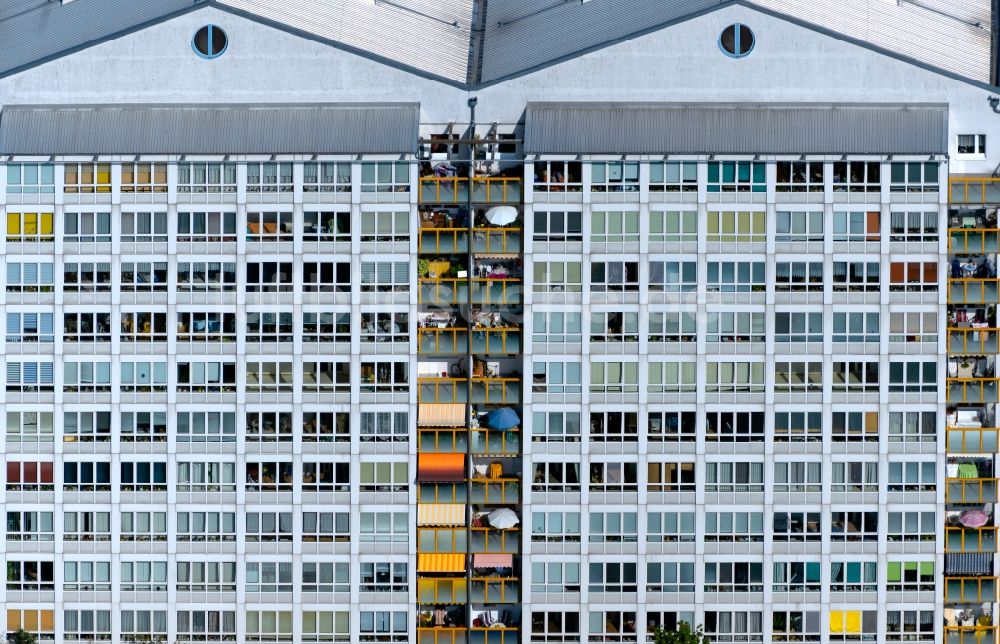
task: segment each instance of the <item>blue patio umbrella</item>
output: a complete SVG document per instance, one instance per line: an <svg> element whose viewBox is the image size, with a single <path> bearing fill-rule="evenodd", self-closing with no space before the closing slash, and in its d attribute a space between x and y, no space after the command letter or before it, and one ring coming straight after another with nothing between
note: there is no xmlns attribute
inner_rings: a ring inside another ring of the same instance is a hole
<svg viewBox="0 0 1000 644"><path fill-rule="evenodd" d="M507 407L489 412L486 417L486 424L488 428L499 430L507 430L520 425L520 419L517 413L511 407Z"/></svg>

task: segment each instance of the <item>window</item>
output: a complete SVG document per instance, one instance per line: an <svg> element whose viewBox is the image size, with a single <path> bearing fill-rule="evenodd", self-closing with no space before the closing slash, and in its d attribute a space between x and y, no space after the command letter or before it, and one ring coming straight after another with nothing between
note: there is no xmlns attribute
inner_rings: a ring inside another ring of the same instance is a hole
<svg viewBox="0 0 1000 644"><path fill-rule="evenodd" d="M177 442L236 442L236 426L235 413L231 412L195 411L178 411L177 416Z"/></svg>
<svg viewBox="0 0 1000 644"><path fill-rule="evenodd" d="M889 480L888 491L936 491L936 464L932 461L908 461L906 462L889 462Z"/></svg>
<svg viewBox="0 0 1000 644"><path fill-rule="evenodd" d="M166 512L135 512L123 511L121 515L121 541L125 542L138 541L148 542L153 541L167 541ZM162 580L166 582L166 563L162 562L163 569Z"/></svg>
<svg viewBox="0 0 1000 644"><path fill-rule="evenodd" d="M26 511L6 511L6 541L54 541L53 512Z"/></svg>
<svg viewBox="0 0 1000 644"><path fill-rule="evenodd" d="M294 281L291 262L248 262L246 266L246 292L291 292L294 287Z"/></svg>
<svg viewBox="0 0 1000 644"><path fill-rule="evenodd" d="M177 561L177 579L176 590L180 592L236 592L236 563L223 561L190 562L184 561Z"/></svg>
<svg viewBox="0 0 1000 644"><path fill-rule="evenodd" d="M894 362L890 363L889 392L930 393L937 391L937 363L932 361L924 362Z"/></svg>
<svg viewBox="0 0 1000 644"><path fill-rule="evenodd" d="M939 163L935 162L891 162L890 187L891 192L906 192L910 193L939 192Z"/></svg>
<svg viewBox="0 0 1000 644"><path fill-rule="evenodd" d="M53 216L51 212L8 212L6 216L7 220L7 242L54 242Z"/></svg>
<svg viewBox="0 0 1000 644"><path fill-rule="evenodd" d="M294 237L293 213L289 211L247 211L247 241L254 242L291 242Z"/></svg>
<svg viewBox="0 0 1000 644"><path fill-rule="evenodd" d="M534 217L533 240L538 241L561 242L582 242L582 213L578 211L541 211L535 210Z"/></svg>
<svg viewBox="0 0 1000 644"><path fill-rule="evenodd" d="M211 342L236 342L236 314L232 313L202 312L177 312L177 327L178 341Z"/></svg>
<svg viewBox="0 0 1000 644"><path fill-rule="evenodd" d="M167 262L122 262L120 275L121 279L120 291L125 292L166 292L168 288ZM179 281L178 286L178 291L209 290L206 288L196 287L191 284L190 278L193 268L203 278L209 274L204 263L194 264L182 263L185 267L184 272L178 270L178 277L185 276L187 282L183 287ZM208 266L214 267L213 277L218 277L221 265L214 263ZM232 264L233 276L232 286L226 290L234 290L235 280L235 264Z"/></svg>
<svg viewBox="0 0 1000 644"><path fill-rule="evenodd" d="M533 378L532 391L538 393L562 394L567 393L581 393L581 366L579 362L561 362L557 361L541 362L535 361L533 367Z"/></svg>
<svg viewBox="0 0 1000 644"><path fill-rule="evenodd" d="M729 56L735 58L740 58L749 54L753 49L755 42L755 38L753 32L745 25L736 23L725 28L720 35L719 40L719 47Z"/></svg>
<svg viewBox="0 0 1000 644"><path fill-rule="evenodd" d="M303 585L302 591L306 593L317 593L350 592L350 562L302 562ZM402 584L406 586L406 564L380 564L367 564L376 567L381 571L381 566L391 566L393 573L392 584L400 583L397 575L401 565L403 573ZM363 578L366 565L362 563L362 576ZM372 588L367 592L375 592Z"/></svg>
<svg viewBox="0 0 1000 644"><path fill-rule="evenodd" d="M878 541L878 511L832 511L831 516L831 541L848 541L852 542L863 541Z"/></svg>
<svg viewBox="0 0 1000 644"><path fill-rule="evenodd" d="M633 512L591 512L589 516L589 543L637 543L637 515Z"/></svg>
<svg viewBox="0 0 1000 644"><path fill-rule="evenodd" d="M409 343L408 322L408 313L400 312L396 313L361 313L361 342L390 342ZM330 335L333 335L332 330L334 313L323 314L328 320L327 324L331 329ZM346 318L348 326L351 313L337 313L338 318ZM349 341L349 330L346 334ZM314 319L317 314L312 314Z"/></svg>
<svg viewBox="0 0 1000 644"><path fill-rule="evenodd" d="M109 313L88 313L64 313L63 320L63 340L70 342L111 342L111 326Z"/></svg>
<svg viewBox="0 0 1000 644"><path fill-rule="evenodd" d="M907 212L892 211L890 215L891 240L909 242L938 242L938 219L939 215L937 211L919 212L921 211Z"/></svg>
<svg viewBox="0 0 1000 644"><path fill-rule="evenodd" d="M380 361L378 362L361 362L361 377L360 392L365 393L392 392L408 392L408 363L399 361Z"/></svg>
<svg viewBox="0 0 1000 644"><path fill-rule="evenodd" d="M181 292L204 292L235 291L236 281L236 263L208 262L177 262L177 290ZM141 274L136 276L136 281L142 281ZM251 266L257 267L257 264L248 264L248 274ZM248 284L248 293L253 289Z"/></svg>
<svg viewBox="0 0 1000 644"><path fill-rule="evenodd" d="M776 169L777 173L776 180L776 192L824 192L824 164L820 161L798 161L796 162L776 162Z"/></svg>
<svg viewBox="0 0 1000 644"><path fill-rule="evenodd" d="M122 312L120 319L120 339L124 342L167 342L167 330L166 313L154 312Z"/></svg>
<svg viewBox="0 0 1000 644"><path fill-rule="evenodd" d="M936 261L921 262L915 261L904 262L895 261L890 263L890 291L933 292L938 292L938 265Z"/></svg>
<svg viewBox="0 0 1000 644"><path fill-rule="evenodd" d="M350 542L350 512L310 512L302 512L303 528L303 542Z"/></svg>
<svg viewBox="0 0 1000 644"><path fill-rule="evenodd" d="M408 462L361 462L360 467L360 492L406 492L408 488Z"/></svg>
<svg viewBox="0 0 1000 644"><path fill-rule="evenodd" d="M843 641L874 641L877 637L878 630L877 625L877 611L841 610L829 610L830 640L834 642Z"/></svg>
<svg viewBox="0 0 1000 644"><path fill-rule="evenodd" d="M360 642L408 642L407 617L407 611L361 611L359 615L360 619Z"/></svg>
<svg viewBox="0 0 1000 644"><path fill-rule="evenodd" d="M932 511L909 511L905 512L888 512L887 540L891 542L935 541L936 537L936 513Z"/></svg>
<svg viewBox="0 0 1000 644"><path fill-rule="evenodd" d="M775 292L823 292L823 262L776 262Z"/></svg>
<svg viewBox="0 0 1000 644"><path fill-rule="evenodd" d="M167 491L166 462L131 462L125 461L120 464L120 487L122 491L150 491L163 492Z"/></svg>
<svg viewBox="0 0 1000 644"><path fill-rule="evenodd" d="M775 242L822 242L824 238L823 211L809 211L805 212L791 211L776 211L776 217Z"/></svg>
<svg viewBox="0 0 1000 644"><path fill-rule="evenodd" d="M236 617L234 611L190 610L177 610L177 639L185 640L208 641L235 641L236 635Z"/></svg>
<svg viewBox="0 0 1000 644"><path fill-rule="evenodd" d="M65 442L106 442L111 440L111 412L71 411L65 411L63 417L63 433Z"/></svg>
<svg viewBox="0 0 1000 644"><path fill-rule="evenodd" d="M271 512L246 512L246 540L252 542L291 542L293 530L292 525L292 514L288 512L277 513Z"/></svg>
<svg viewBox="0 0 1000 644"><path fill-rule="evenodd" d="M707 262L707 272L706 289L710 292L725 292L729 293L738 292L762 292L766 289L765 266L764 262Z"/></svg>
<svg viewBox="0 0 1000 644"><path fill-rule="evenodd" d="M409 292L409 263L405 261L395 262L361 262L361 292Z"/></svg>
<svg viewBox="0 0 1000 644"><path fill-rule="evenodd" d="M712 642L763 642L763 616L762 612L746 611L705 611L705 621L704 634L708 636Z"/></svg>
<svg viewBox="0 0 1000 644"><path fill-rule="evenodd" d="M306 162L303 166L303 191L308 193L319 192L351 192L351 162L339 162L325 161L323 162Z"/></svg>
<svg viewBox="0 0 1000 644"><path fill-rule="evenodd" d="M745 592L763 593L763 564L758 562L705 562L705 582L704 591L709 592Z"/></svg>
<svg viewBox="0 0 1000 644"><path fill-rule="evenodd" d="M532 512L532 524L531 541L536 542L579 543L581 529L579 512Z"/></svg>
<svg viewBox="0 0 1000 644"><path fill-rule="evenodd" d="M879 211L861 212L856 211L848 212L835 210L833 224L833 241L837 242L870 241L874 242L880 240L880 220L881 214Z"/></svg>
<svg viewBox="0 0 1000 644"><path fill-rule="evenodd" d="M615 291L639 291L638 262L592 262L591 271L590 290L594 292Z"/></svg>
<svg viewBox="0 0 1000 644"><path fill-rule="evenodd" d="M111 292L111 265L108 261L95 263L91 262L66 262L64 265L63 292Z"/></svg>
<svg viewBox="0 0 1000 644"><path fill-rule="evenodd" d="M582 188L582 164L577 161L534 161L534 190L538 192L580 192Z"/></svg>
<svg viewBox="0 0 1000 644"><path fill-rule="evenodd" d="M822 392L823 384L822 362L790 362L776 361L774 369L774 391L784 393L799 393Z"/></svg>
<svg viewBox="0 0 1000 644"><path fill-rule="evenodd" d="M762 211L723 212L709 211L706 216L707 228L706 242L741 243L764 242L766 238L766 213Z"/></svg>
<svg viewBox="0 0 1000 644"><path fill-rule="evenodd" d="M637 492L637 464L633 462L617 463L604 462L602 463L590 463L590 492Z"/></svg>
<svg viewBox="0 0 1000 644"><path fill-rule="evenodd" d="M937 628L933 611L924 610L918 611L912 610L900 611L889 610L886 614L887 619L886 630L886 641L917 641L922 640L933 641Z"/></svg>
<svg viewBox="0 0 1000 644"><path fill-rule="evenodd" d="M166 643L168 634L168 624L167 611L135 610L121 610L121 636L123 640L139 641L142 637L151 642Z"/></svg>
<svg viewBox="0 0 1000 644"><path fill-rule="evenodd" d="M821 581L821 562L788 562L780 561L773 563L772 591L785 593L820 592L822 588Z"/></svg>
<svg viewBox="0 0 1000 644"><path fill-rule="evenodd" d="M580 463L544 462L535 462L534 466L532 490L538 492L580 492Z"/></svg>
<svg viewBox="0 0 1000 644"><path fill-rule="evenodd" d="M534 261L534 270L533 291L538 292L582 292L581 262L548 261Z"/></svg>
<svg viewBox="0 0 1000 644"><path fill-rule="evenodd" d="M796 493L807 492L822 492L822 462L807 462L797 461L795 462L774 462L774 492L792 492Z"/></svg>
<svg viewBox="0 0 1000 644"><path fill-rule="evenodd" d="M591 165L591 192L637 192L639 188L639 162L599 162L595 161Z"/></svg>
<svg viewBox="0 0 1000 644"><path fill-rule="evenodd" d="M857 361L845 362L834 361L832 367L832 392L877 393L879 384L878 362L861 362Z"/></svg>
<svg viewBox="0 0 1000 644"><path fill-rule="evenodd" d="M305 411L303 415L303 442L350 442L350 412L317 412ZM365 422L362 418L362 428ZM398 428L395 433L401 433ZM404 420L402 425L407 425Z"/></svg>
<svg viewBox="0 0 1000 644"><path fill-rule="evenodd" d="M794 512L776 511L773 516L773 540L779 542L819 542L821 538L821 521L819 512Z"/></svg>
<svg viewBox="0 0 1000 644"><path fill-rule="evenodd" d="M409 240L409 211L392 211L390 212L364 212L361 216L361 242L404 242Z"/></svg>
<svg viewBox="0 0 1000 644"><path fill-rule="evenodd" d="M333 642L350 641L350 613L346 611L302 611L302 642Z"/></svg>
<svg viewBox="0 0 1000 644"><path fill-rule="evenodd" d="M880 343L880 312L833 312L833 333L831 337L833 342Z"/></svg>
<svg viewBox="0 0 1000 644"><path fill-rule="evenodd" d="M590 593L632 593L637 592L636 563L602 562L589 564L588 589Z"/></svg>
<svg viewBox="0 0 1000 644"><path fill-rule="evenodd" d="M607 362L593 361L591 364L590 393L636 393L638 389L638 362Z"/></svg>
<svg viewBox="0 0 1000 644"><path fill-rule="evenodd" d="M121 362L121 383L120 388L122 392L142 392L165 393L167 389L167 362Z"/></svg>
<svg viewBox="0 0 1000 644"><path fill-rule="evenodd" d="M799 611L773 611L772 616L772 642L821 642L820 612L816 611L805 612Z"/></svg>
<svg viewBox="0 0 1000 644"><path fill-rule="evenodd" d="M143 162L122 162L121 167L121 193L167 193L167 164L161 162L157 163Z"/></svg>
<svg viewBox="0 0 1000 644"><path fill-rule="evenodd" d="M889 412L889 442L935 442L937 434L936 411L908 411L906 412Z"/></svg>
<svg viewBox="0 0 1000 644"><path fill-rule="evenodd" d="M696 430L696 414L692 411L649 411L647 415L647 440L655 442L694 442Z"/></svg>
<svg viewBox="0 0 1000 644"><path fill-rule="evenodd" d="M691 261L682 262L650 260L649 271L649 291L676 292L692 292L697 290L697 262Z"/></svg>
<svg viewBox="0 0 1000 644"><path fill-rule="evenodd" d="M650 311L648 321L648 333L647 337L649 342L695 342L697 333L697 321L695 312L668 311L664 312Z"/></svg>
<svg viewBox="0 0 1000 644"><path fill-rule="evenodd" d="M54 166L50 164L24 163L7 163L7 173L6 190L7 194L54 194Z"/></svg>
<svg viewBox="0 0 1000 644"><path fill-rule="evenodd" d="M214 25L209 25L199 29L195 34L192 40L192 46L196 52L202 57L208 59L215 58L222 55L227 48L228 40L226 33L220 28Z"/></svg>
<svg viewBox="0 0 1000 644"><path fill-rule="evenodd" d="M705 512L705 542L737 542L744 543L749 542L758 543L763 542L763 514L759 512Z"/></svg>
<svg viewBox="0 0 1000 644"><path fill-rule="evenodd" d="M20 609L7 609L7 630L6 637L9 641L14 637L17 631L21 629L28 631L43 641L50 641L55 639L55 616L53 610Z"/></svg>
<svg viewBox="0 0 1000 644"><path fill-rule="evenodd" d="M533 411L532 438L533 442L580 442L581 417L580 412L544 411Z"/></svg>
<svg viewBox="0 0 1000 644"><path fill-rule="evenodd" d="M121 225L120 240L125 243L158 242L166 242L168 238L167 229L167 212L121 212ZM124 184L121 191L126 192Z"/></svg>
<svg viewBox="0 0 1000 644"><path fill-rule="evenodd" d="M695 542L695 514L691 512L650 512L646 514L647 520L647 542Z"/></svg>
<svg viewBox="0 0 1000 644"><path fill-rule="evenodd" d="M986 154L986 134L958 134L957 150L958 154L978 155L983 156Z"/></svg>
<svg viewBox="0 0 1000 644"><path fill-rule="evenodd" d="M350 464L346 462L303 462L302 490L308 492L334 491L343 492L350 492Z"/></svg>
<svg viewBox="0 0 1000 644"><path fill-rule="evenodd" d="M864 462L860 461L852 461L850 462L836 462L832 463L833 471L833 484L830 489L834 492L878 492L878 463L871 461Z"/></svg>
<svg viewBox="0 0 1000 644"><path fill-rule="evenodd" d="M232 362L202 362L177 362L177 388L178 392L204 393L208 392L217 393L232 393L236 391L236 365Z"/></svg>
<svg viewBox="0 0 1000 644"><path fill-rule="evenodd" d="M178 212L177 242L231 242L236 241L236 213L229 211L224 212Z"/></svg>
<svg viewBox="0 0 1000 644"><path fill-rule="evenodd" d="M360 592L406 592L408 588L407 562L361 562L361 579ZM349 590L349 564L345 562L336 564L344 579L342 586L343 592ZM304 569L307 564L303 563Z"/></svg>
<svg viewBox="0 0 1000 644"><path fill-rule="evenodd" d="M106 212L63 212L64 229L63 242L111 242L111 214Z"/></svg>
<svg viewBox="0 0 1000 644"><path fill-rule="evenodd" d="M835 411L832 415L832 441L837 442L851 442L878 441L878 411L862 412L841 412Z"/></svg>
<svg viewBox="0 0 1000 644"><path fill-rule="evenodd" d="M293 592L292 562L246 562L246 592L264 592L268 593L281 592Z"/></svg>
<svg viewBox="0 0 1000 644"><path fill-rule="evenodd" d="M292 611L246 611L245 618L245 626L246 640L250 642L257 641L292 641Z"/></svg>
<svg viewBox="0 0 1000 644"><path fill-rule="evenodd" d="M649 192L697 192L697 162L649 162Z"/></svg>
<svg viewBox="0 0 1000 644"><path fill-rule="evenodd" d="M351 238L351 213L347 211L305 211L304 217L303 240L315 242L349 242Z"/></svg>
<svg viewBox="0 0 1000 644"><path fill-rule="evenodd" d="M647 491L660 493L667 492L694 492L696 488L695 475L695 462L648 462L647 467Z"/></svg>
<svg viewBox="0 0 1000 644"><path fill-rule="evenodd" d="M292 462L273 461L246 463L245 489L249 491L273 492L278 491L291 491L293 487L293 466Z"/></svg>
<svg viewBox="0 0 1000 644"><path fill-rule="evenodd" d="M326 392L350 392L350 364L346 362L304 362L303 367L303 387L305 391Z"/></svg>
<svg viewBox="0 0 1000 644"><path fill-rule="evenodd" d="M831 566L831 582L830 591L835 592L848 592L852 593L863 592L877 592L877 562L856 562L850 561L846 562L832 561Z"/></svg>
<svg viewBox="0 0 1000 644"><path fill-rule="evenodd" d="M636 613L632 611L609 610L607 611L592 611L589 615L589 642L635 642Z"/></svg>
<svg viewBox="0 0 1000 644"><path fill-rule="evenodd" d="M766 191L766 164L762 162L737 161L728 161L724 162L707 162L707 189L708 193L731 192L757 192L762 193Z"/></svg>
<svg viewBox="0 0 1000 644"><path fill-rule="evenodd" d="M178 462L177 492L235 492L235 464L227 462Z"/></svg>
<svg viewBox="0 0 1000 644"><path fill-rule="evenodd" d="M935 588L935 568L934 561L922 561L918 562L910 561L889 561L886 565L886 579L887 583L886 590L890 592L933 592Z"/></svg>
<svg viewBox="0 0 1000 644"><path fill-rule="evenodd" d="M264 392L279 393L292 393L294 384L294 362L269 362L245 362L245 392L250 393L260 393Z"/></svg>
<svg viewBox="0 0 1000 644"><path fill-rule="evenodd" d="M222 512L178 511L176 516L177 522L176 533L178 542L236 542L236 525L235 512ZM256 540L250 537L256 535L248 535L247 541Z"/></svg>
<svg viewBox="0 0 1000 644"><path fill-rule="evenodd" d="M63 590L84 592L91 591L102 591L107 592L111 590L110 562L88 562L64 561Z"/></svg>
<svg viewBox="0 0 1000 644"><path fill-rule="evenodd" d="M710 311L707 316L706 325L706 342L765 342L765 314L761 312Z"/></svg>
<svg viewBox="0 0 1000 644"><path fill-rule="evenodd" d="M63 634L64 640L94 642L95 640L102 641L110 641L112 636L111 615L109 610L64 610Z"/></svg>
<svg viewBox="0 0 1000 644"><path fill-rule="evenodd" d="M650 361L648 365L648 382L647 389L648 393L688 393L696 391L696 362L654 362Z"/></svg>
<svg viewBox="0 0 1000 644"><path fill-rule="evenodd" d="M63 491L111 491L110 463L102 462L63 462Z"/></svg>
<svg viewBox="0 0 1000 644"><path fill-rule="evenodd" d="M797 343L823 343L823 312L790 312L776 311L775 316L775 342L786 343L792 342ZM842 316L847 314L838 314Z"/></svg>
<svg viewBox="0 0 1000 644"><path fill-rule="evenodd" d="M405 162L366 162L361 164L361 192L409 192L410 188L409 163Z"/></svg>
<svg viewBox="0 0 1000 644"><path fill-rule="evenodd" d="M755 462L707 462L706 467L705 492L763 492L763 463Z"/></svg>
<svg viewBox="0 0 1000 644"><path fill-rule="evenodd" d="M54 564L50 561L22 561L7 559L7 590L18 591L54 591Z"/></svg>
<svg viewBox="0 0 1000 644"><path fill-rule="evenodd" d="M254 193L292 192L293 186L292 162L247 162L247 193Z"/></svg>
<svg viewBox="0 0 1000 644"><path fill-rule="evenodd" d="M64 168L64 192L68 194L73 193L111 193L111 163L65 163Z"/></svg>
<svg viewBox="0 0 1000 644"><path fill-rule="evenodd" d="M7 277L6 288L7 292L54 292L54 275L52 263L35 263L7 262Z"/></svg>
<svg viewBox="0 0 1000 644"><path fill-rule="evenodd" d="M292 312L266 312L246 311L245 316L247 331L246 341L250 343L281 342L292 342L294 334L293 317ZM315 314L307 314L305 318L312 315L315 320Z"/></svg>
<svg viewBox="0 0 1000 644"><path fill-rule="evenodd" d="M6 366L7 382L6 387L7 392L54 392L53 377L53 362L21 362L7 361Z"/></svg>
<svg viewBox="0 0 1000 644"><path fill-rule="evenodd" d="M880 162L847 161L833 162L833 192L869 192L876 193L881 191L880 168Z"/></svg>
<svg viewBox="0 0 1000 644"><path fill-rule="evenodd" d="M579 564L574 562L533 562L532 567L532 580L531 591L541 593L580 592L580 575Z"/></svg>
<svg viewBox="0 0 1000 644"><path fill-rule="evenodd" d="M304 262L303 267L303 281L302 288L304 292L351 292L351 273L350 262ZM390 268L390 276L392 263L386 263ZM292 275L289 268L288 276Z"/></svg>
<svg viewBox="0 0 1000 644"><path fill-rule="evenodd" d="M262 411L248 411L246 415L245 439L250 442L291 442L293 438L292 419L292 412Z"/></svg>
<svg viewBox="0 0 1000 644"><path fill-rule="evenodd" d="M53 313L13 313L7 312L7 342L43 342L50 343L54 342Z"/></svg>
<svg viewBox="0 0 1000 644"><path fill-rule="evenodd" d="M178 167L178 184L177 189L179 193L236 193L236 163L228 163L179 162ZM231 235L235 235L235 221Z"/></svg>
<svg viewBox="0 0 1000 644"><path fill-rule="evenodd" d="M161 442L166 441L167 427L166 412L122 411L120 421L120 440L124 442L147 442L154 441Z"/></svg>
<svg viewBox="0 0 1000 644"><path fill-rule="evenodd" d="M409 522L407 512L360 512L360 523L359 538L361 543L373 543L406 542L408 537Z"/></svg>
<svg viewBox="0 0 1000 644"><path fill-rule="evenodd" d="M619 412L615 411L599 412L591 411L590 416L590 440L598 442L614 442L625 441L634 442L638 440L638 415L634 412Z"/></svg>
<svg viewBox="0 0 1000 644"><path fill-rule="evenodd" d="M532 611L531 616L531 625L532 641L565 644L581 642L579 612L543 611Z"/></svg>
<svg viewBox="0 0 1000 644"><path fill-rule="evenodd" d="M582 342L581 325L581 314L577 312L544 312L534 311L533 316L533 342L540 343L578 343Z"/></svg>
<svg viewBox="0 0 1000 644"><path fill-rule="evenodd" d="M764 362L707 362L706 367L706 375L705 388L707 392L751 393L764 391Z"/></svg>

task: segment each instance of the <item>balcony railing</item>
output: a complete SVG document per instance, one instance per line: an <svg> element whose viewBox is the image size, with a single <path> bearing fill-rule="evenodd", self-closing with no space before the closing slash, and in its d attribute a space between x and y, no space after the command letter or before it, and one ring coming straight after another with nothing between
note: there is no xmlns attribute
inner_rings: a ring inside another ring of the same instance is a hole
<svg viewBox="0 0 1000 644"><path fill-rule="evenodd" d="M520 499L520 478L501 478L491 479L479 477L474 477L471 481L471 502L479 504L505 504L518 503Z"/></svg>
<svg viewBox="0 0 1000 644"><path fill-rule="evenodd" d="M472 453L478 455L519 455L521 446L520 432L516 430L506 430L472 429Z"/></svg>
<svg viewBox="0 0 1000 644"><path fill-rule="evenodd" d="M947 378L947 402L952 403L981 403L998 402L998 378Z"/></svg>
<svg viewBox="0 0 1000 644"><path fill-rule="evenodd" d="M471 387L471 402L479 404L515 404L520 402L521 378L474 378ZM418 402L453 403L468 403L470 398L466 378L447 378L423 377L418 379Z"/></svg>
<svg viewBox="0 0 1000 644"><path fill-rule="evenodd" d="M948 427L947 432L947 446L946 451L950 454L996 453L1000 444L1000 428L968 428Z"/></svg>
<svg viewBox="0 0 1000 644"><path fill-rule="evenodd" d="M1000 244L1000 235L996 228L960 228L949 230L949 253L956 254L982 254L998 252Z"/></svg>
<svg viewBox="0 0 1000 644"><path fill-rule="evenodd" d="M944 603L970 603L993 602L997 600L996 591L997 577L974 577L952 576L946 575L944 579L945 583L944 598Z"/></svg>
<svg viewBox="0 0 1000 644"><path fill-rule="evenodd" d="M520 642L519 631L516 627L497 627L473 627L470 632L470 637L469 644L517 644Z"/></svg>
<svg viewBox="0 0 1000 644"><path fill-rule="evenodd" d="M468 329L461 327L448 327L442 328L424 327L418 329L418 353L433 355L451 355L464 354L468 352Z"/></svg>
<svg viewBox="0 0 1000 644"><path fill-rule="evenodd" d="M420 483L417 488L417 501L421 503L467 503L467 493L465 481L460 483Z"/></svg>
<svg viewBox="0 0 1000 644"><path fill-rule="evenodd" d="M468 185L469 177L446 177L426 176L420 178L419 202L425 204L464 204L469 200ZM473 182L472 202L478 204L513 204L522 202L523 191L521 179L517 177L474 177Z"/></svg>
<svg viewBox="0 0 1000 644"><path fill-rule="evenodd" d="M957 526L945 526L945 553L997 553L997 527L987 526L976 528Z"/></svg>
<svg viewBox="0 0 1000 644"><path fill-rule="evenodd" d="M945 626L944 631L945 638L943 644L994 644L997 640L998 626Z"/></svg>
<svg viewBox="0 0 1000 644"><path fill-rule="evenodd" d="M948 327L948 352L955 354L995 354L1000 352L997 333L999 329L991 328L960 328Z"/></svg>
<svg viewBox="0 0 1000 644"><path fill-rule="evenodd" d="M473 304L492 305L514 305L522 303L523 293L522 279L518 278L475 278L473 284L473 293L472 300Z"/></svg>
<svg viewBox="0 0 1000 644"><path fill-rule="evenodd" d="M520 583L518 579L508 578L497 578L474 576L470 581L470 595L472 603L511 604L520 603Z"/></svg>
<svg viewBox="0 0 1000 644"><path fill-rule="evenodd" d="M419 304L451 305L468 303L469 278L419 278Z"/></svg>
<svg viewBox="0 0 1000 644"><path fill-rule="evenodd" d="M465 578L428 578L418 575L417 584L418 595L417 602L424 604L463 604L468 602L467 584Z"/></svg>
<svg viewBox="0 0 1000 644"><path fill-rule="evenodd" d="M954 204L977 204L1000 203L1000 178L980 176L951 176L949 180L949 203Z"/></svg>
<svg viewBox="0 0 1000 644"><path fill-rule="evenodd" d="M470 532L470 552L478 554L487 553L491 554L500 553L516 554L520 552L521 531L516 527L503 530L487 527L471 527Z"/></svg>
<svg viewBox="0 0 1000 644"><path fill-rule="evenodd" d="M467 629L463 627L417 627L417 633L418 637L417 644L469 644L468 637L469 633Z"/></svg>
<svg viewBox="0 0 1000 644"><path fill-rule="evenodd" d="M976 504L993 503L997 501L997 478L946 478L945 502L949 504Z"/></svg>
<svg viewBox="0 0 1000 644"><path fill-rule="evenodd" d="M421 428L418 433L418 452L423 453L461 453L467 451L468 441L468 432L463 428L455 428L433 429Z"/></svg>
<svg viewBox="0 0 1000 644"><path fill-rule="evenodd" d="M517 254L521 252L523 247L522 240L522 232L520 228L514 227L501 228L497 227L476 227L473 236L473 252L480 254Z"/></svg>
<svg viewBox="0 0 1000 644"><path fill-rule="evenodd" d="M419 241L419 252L430 254L459 254L468 252L468 230L464 228L425 228L421 227Z"/></svg>
<svg viewBox="0 0 1000 644"><path fill-rule="evenodd" d="M950 278L948 285L948 303L953 304L967 303L972 304L997 304L999 291L998 286L998 278Z"/></svg>

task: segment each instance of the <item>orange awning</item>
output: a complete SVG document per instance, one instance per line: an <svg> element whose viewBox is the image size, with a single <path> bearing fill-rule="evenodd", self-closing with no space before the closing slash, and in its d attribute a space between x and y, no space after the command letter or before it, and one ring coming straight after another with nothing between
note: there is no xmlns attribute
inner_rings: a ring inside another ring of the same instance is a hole
<svg viewBox="0 0 1000 644"><path fill-rule="evenodd" d="M418 505L417 510L417 526L461 526L465 525L465 510L466 506L463 504L445 503L423 503Z"/></svg>
<svg viewBox="0 0 1000 644"><path fill-rule="evenodd" d="M466 427L464 404L444 403L420 403L418 407L418 427L449 427L462 428Z"/></svg>
<svg viewBox="0 0 1000 644"><path fill-rule="evenodd" d="M454 482L466 480L465 469L466 455L459 453L445 453L443 454L420 454L418 461L418 470L417 481L422 482Z"/></svg>
<svg viewBox="0 0 1000 644"><path fill-rule="evenodd" d="M513 554L475 554L473 566L476 568L507 568L512 567L513 559Z"/></svg>
<svg viewBox="0 0 1000 644"><path fill-rule="evenodd" d="M435 553L431 554L418 554L418 572L465 572L465 553Z"/></svg>

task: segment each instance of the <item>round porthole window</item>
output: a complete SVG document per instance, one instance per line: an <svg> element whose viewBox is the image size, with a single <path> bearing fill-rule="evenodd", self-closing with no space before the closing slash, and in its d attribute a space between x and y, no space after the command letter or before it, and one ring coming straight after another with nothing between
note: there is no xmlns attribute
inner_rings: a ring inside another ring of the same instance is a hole
<svg viewBox="0 0 1000 644"><path fill-rule="evenodd" d="M220 27L213 25L209 25L201 28L196 32L192 41L192 45L197 54L204 58L211 59L221 56L226 50L228 43L228 38L226 34Z"/></svg>
<svg viewBox="0 0 1000 644"><path fill-rule="evenodd" d="M755 37L750 28L742 24L736 23L725 28L719 38L719 45L725 54L731 57L740 58L749 54L752 50L755 44Z"/></svg>

